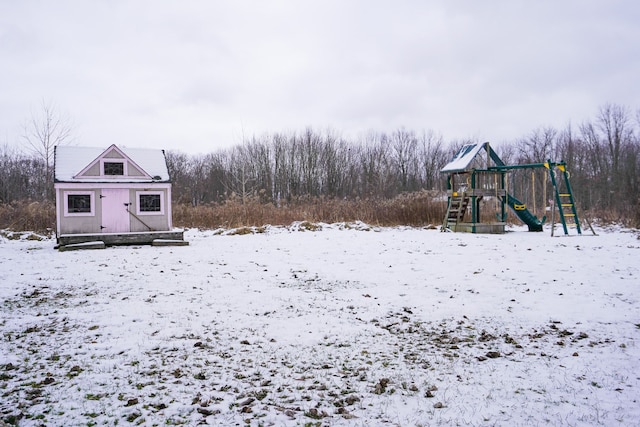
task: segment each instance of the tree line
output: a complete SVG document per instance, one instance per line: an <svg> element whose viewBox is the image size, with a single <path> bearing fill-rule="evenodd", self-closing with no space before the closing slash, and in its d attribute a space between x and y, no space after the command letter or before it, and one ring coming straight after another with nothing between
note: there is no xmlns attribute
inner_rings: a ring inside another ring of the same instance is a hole
<svg viewBox="0 0 640 427"><path fill-rule="evenodd" d="M174 185L174 193L177 201L194 205L223 203L231 199L243 201L250 197L277 205L315 197L353 199L374 198L392 198L402 193L429 190L444 191L446 183L439 171L455 154L462 145L481 141L467 140L445 141L442 136L431 130L418 132L401 128L389 133L371 132L357 140L346 140L330 130L320 131L308 128L300 132L276 133L251 138L232 148L194 157L174 150L167 153L168 162ZM628 107L615 104L601 106L594 119L577 125L567 124L564 128L540 127L513 141L491 145L507 164L541 163L550 160L567 162L575 195L582 208L627 217L639 216L640 207L640 109L634 115Z"/></svg>
<svg viewBox="0 0 640 427"><path fill-rule="evenodd" d="M190 156L180 152L168 151L167 158L177 200L195 205L225 202L231 198L243 201L250 197L277 204L290 203L295 200L320 197L331 198L392 198L400 193L428 189L441 189L443 185L438 169L447 162L451 149L445 145L442 137L430 131L418 133L401 128L389 134L372 132L361 142L346 141L331 130L320 132L308 127L303 132L277 133L252 138L232 148L198 156Z"/></svg>
<svg viewBox="0 0 640 427"><path fill-rule="evenodd" d="M453 156L462 145L481 141L467 140L445 141L441 135L431 130L418 131L402 128L389 132L371 132L356 139L346 139L331 129L320 131L310 127L301 131L285 133L279 132L250 137L234 147L200 155L191 155L171 150L166 152L168 165L173 184L174 202L195 206L221 204L231 201L245 203L249 200L281 206L318 198L349 200L364 199L391 199L401 194L425 190L444 191L446 184L440 170ZM599 108L594 118L578 125L568 124L563 128L540 127L515 140L491 145L507 164L518 164L565 160L570 168L573 189L581 208L640 221L640 109L634 113L627 106L607 104ZM0 203L9 203L20 200L45 200L51 197L52 180L48 155L50 147L43 151L21 151L0 145Z"/></svg>

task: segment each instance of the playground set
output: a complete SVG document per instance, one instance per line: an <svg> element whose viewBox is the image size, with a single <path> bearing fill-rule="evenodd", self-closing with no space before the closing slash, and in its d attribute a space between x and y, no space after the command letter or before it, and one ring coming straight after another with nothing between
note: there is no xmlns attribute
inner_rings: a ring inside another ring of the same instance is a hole
<svg viewBox="0 0 640 427"><path fill-rule="evenodd" d="M565 235L570 235L569 228L575 229L575 233L581 235L582 231L569 179L570 175L565 161L509 165L505 164L490 146L489 142L464 145L449 163L441 169L441 173L447 173L448 205L441 231L500 234L505 233L508 211L507 207L512 209L515 214L528 228L532 232L541 232L547 218L545 214L539 219L529 208L526 203L522 202L510 193L516 186L515 178L511 184L509 176L519 170L531 170L531 181L526 188L531 190L531 197L535 207L536 193L536 170L548 171L553 193L553 199L546 200L546 173L542 173L542 209L551 213L551 234L554 234L556 210ZM526 197L518 193L518 197ZM548 201L551 207L546 207Z"/></svg>

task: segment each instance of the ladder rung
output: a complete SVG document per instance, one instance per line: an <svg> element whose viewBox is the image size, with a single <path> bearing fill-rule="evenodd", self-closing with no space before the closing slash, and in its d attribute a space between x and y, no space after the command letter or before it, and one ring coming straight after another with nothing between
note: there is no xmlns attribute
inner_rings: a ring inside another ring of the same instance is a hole
<svg viewBox="0 0 640 427"><path fill-rule="evenodd" d="M575 217L575 214L571 213L569 214L565 214L562 216L567 217Z"/></svg>
<svg viewBox="0 0 640 427"><path fill-rule="evenodd" d="M571 194L569 193L562 193L558 195L561 197L571 197Z"/></svg>
<svg viewBox="0 0 640 427"><path fill-rule="evenodd" d="M562 207L572 207L573 205L572 203L569 203L565 204L561 204Z"/></svg>

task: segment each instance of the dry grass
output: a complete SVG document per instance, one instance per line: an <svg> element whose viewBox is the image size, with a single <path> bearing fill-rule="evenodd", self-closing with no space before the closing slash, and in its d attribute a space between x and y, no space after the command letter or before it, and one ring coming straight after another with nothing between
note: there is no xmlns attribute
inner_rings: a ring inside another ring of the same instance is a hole
<svg viewBox="0 0 640 427"><path fill-rule="evenodd" d="M349 200L318 198L300 198L280 207L267 203L262 203L256 198L250 198L243 204L240 199L232 199L222 204L193 206L186 204L173 205L173 220L176 227L211 229L222 228L259 227L267 224L276 225L287 225L297 221L320 222L329 223L361 221L376 226L396 226L400 225L417 226L440 226L445 215L446 203L440 195L427 191L402 194L394 199L367 199ZM0 229L19 232L28 231L47 235L52 233L55 228L55 205L51 202L22 201L9 204L0 204ZM580 212L581 217L586 217L601 224L617 223L636 228L640 228L640 206L623 213L610 211L596 212ZM510 221L518 221L510 216Z"/></svg>
<svg viewBox="0 0 640 427"><path fill-rule="evenodd" d="M188 205L178 205L173 207L173 217L175 226L193 228L234 228L246 226L279 225L287 225L297 221L323 222L327 223L359 221L374 225L386 226L407 225L416 226L437 225L441 223L446 211L446 202L434 200L433 192L422 191L403 195L390 200L378 199L354 200L345 200L320 198L295 200L286 205L279 207L269 203L261 203L256 199L250 199L243 204L241 200L233 199L219 205L202 205L195 207Z"/></svg>
<svg viewBox="0 0 640 427"><path fill-rule="evenodd" d="M25 231L30 231L47 235L51 234L55 228L55 204L50 202L20 201L8 204L0 204L0 229L9 230L20 232Z"/></svg>
<svg viewBox="0 0 640 427"><path fill-rule="evenodd" d="M581 211L577 212L584 218L586 214L590 220L599 224L621 224L628 227L635 228L640 228L640 202L638 202L634 205L630 204L624 208L624 211L620 211L608 209L602 209L587 211Z"/></svg>
<svg viewBox="0 0 640 427"><path fill-rule="evenodd" d="M446 202L434 201L433 192L422 191L399 196L390 200L378 199L356 200L345 200L318 198L311 199L307 198L295 200L288 204L278 207L270 203L262 203L256 198L250 198L243 204L240 199L231 199L223 204L192 206L187 204L173 205L173 223L178 227L211 229L218 228L234 228L267 225L287 225L296 221L323 222L329 223L355 221L359 220L374 225L387 226L404 225L421 226L441 223L446 210ZM0 204L0 229L16 231L31 231L41 233L51 233L55 226L55 207L53 203L24 201L10 204Z"/></svg>

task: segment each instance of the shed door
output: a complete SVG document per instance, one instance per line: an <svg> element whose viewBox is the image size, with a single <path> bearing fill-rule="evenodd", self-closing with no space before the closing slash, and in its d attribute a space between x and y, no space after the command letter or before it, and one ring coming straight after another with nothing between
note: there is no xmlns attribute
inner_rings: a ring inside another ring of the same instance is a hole
<svg viewBox="0 0 640 427"><path fill-rule="evenodd" d="M106 233L130 232L130 215L128 211L129 197L129 189L102 189L101 203L102 209L102 231Z"/></svg>

